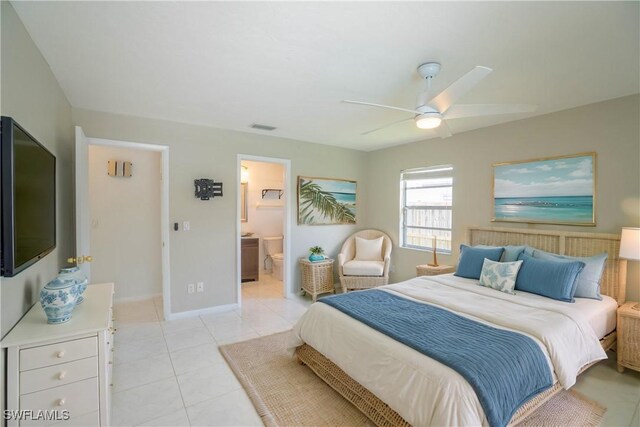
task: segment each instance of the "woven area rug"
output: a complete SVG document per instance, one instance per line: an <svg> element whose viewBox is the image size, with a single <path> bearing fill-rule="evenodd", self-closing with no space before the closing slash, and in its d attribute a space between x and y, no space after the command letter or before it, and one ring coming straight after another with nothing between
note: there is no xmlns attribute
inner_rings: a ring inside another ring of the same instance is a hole
<svg viewBox="0 0 640 427"><path fill-rule="evenodd" d="M246 391L266 426L373 426L372 422L350 403L312 372L308 367L298 364L294 358L287 353L286 346L288 331L247 341L221 346L220 350ZM561 391L522 421L518 426L599 426L606 409L576 392L570 391Z"/></svg>

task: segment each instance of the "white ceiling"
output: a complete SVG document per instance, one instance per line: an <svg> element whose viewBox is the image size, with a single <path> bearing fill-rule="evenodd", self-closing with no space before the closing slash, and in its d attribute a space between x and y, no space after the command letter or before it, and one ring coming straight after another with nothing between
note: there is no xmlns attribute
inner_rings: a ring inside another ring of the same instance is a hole
<svg viewBox="0 0 640 427"><path fill-rule="evenodd" d="M640 91L640 2L599 2L295 2L13 2L14 7L60 83L73 107L199 124L365 150L369 150L434 137L433 131L420 130L410 121L362 137L360 133L405 117L406 113L340 103L344 99L355 99L414 108L416 95L425 87L414 68L426 61L440 61L443 70L433 83L438 92L476 65L490 66L495 71L462 99L461 103L514 103L539 105L533 114L449 120L450 129L455 133L636 93ZM254 131L247 126L255 122L279 127L273 132Z"/></svg>

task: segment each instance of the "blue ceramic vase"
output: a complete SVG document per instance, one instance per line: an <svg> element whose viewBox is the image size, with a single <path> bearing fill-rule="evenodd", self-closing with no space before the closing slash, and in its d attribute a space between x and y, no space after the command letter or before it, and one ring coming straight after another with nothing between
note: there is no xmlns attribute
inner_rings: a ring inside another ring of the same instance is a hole
<svg viewBox="0 0 640 427"><path fill-rule="evenodd" d="M321 261L325 259L324 255L320 255L312 254L309 257L309 261L314 262Z"/></svg>
<svg viewBox="0 0 640 427"><path fill-rule="evenodd" d="M58 277L62 280L69 280L67 279L75 280L76 284L76 288L74 291L77 295L76 305L78 305L84 301L84 297L82 295L86 289L88 284L88 280L87 278L78 267L72 267L60 269Z"/></svg>
<svg viewBox="0 0 640 427"><path fill-rule="evenodd" d="M40 293L40 302L47 316L47 323L52 324L57 324L64 323L71 319L72 312L76 305L78 294L78 285L76 280L70 277L56 277L43 288Z"/></svg>

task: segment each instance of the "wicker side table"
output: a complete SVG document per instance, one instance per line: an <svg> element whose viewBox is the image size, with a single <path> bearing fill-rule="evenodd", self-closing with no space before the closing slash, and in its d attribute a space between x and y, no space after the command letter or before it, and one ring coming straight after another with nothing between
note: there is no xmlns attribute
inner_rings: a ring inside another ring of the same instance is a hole
<svg viewBox="0 0 640 427"><path fill-rule="evenodd" d="M416 276L431 276L443 274L451 273L455 272L455 267L450 265L446 265L430 266L426 264L422 265L416 265Z"/></svg>
<svg viewBox="0 0 640 427"><path fill-rule="evenodd" d="M623 372L626 367L640 372L640 310L632 308L639 303L633 302L628 302L618 308L617 313L617 368L619 372Z"/></svg>
<svg viewBox="0 0 640 427"><path fill-rule="evenodd" d="M335 293L334 283L333 270L334 259L326 259L322 261L312 262L305 258L299 258L299 264L301 269L302 279L302 289L311 295L314 302L316 301L317 295L324 293Z"/></svg>

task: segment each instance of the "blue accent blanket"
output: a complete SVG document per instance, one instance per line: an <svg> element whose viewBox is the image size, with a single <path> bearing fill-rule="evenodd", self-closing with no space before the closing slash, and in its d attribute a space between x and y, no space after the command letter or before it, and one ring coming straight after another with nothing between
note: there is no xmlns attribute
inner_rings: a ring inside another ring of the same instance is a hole
<svg viewBox="0 0 640 427"><path fill-rule="evenodd" d="M531 338L522 334L493 327L475 321L438 307L414 301L380 290L369 290L322 298L318 301L337 309L355 319L453 369L466 379L476 393L491 427L506 426L517 409L534 396L553 385L552 373L541 349Z"/></svg>

